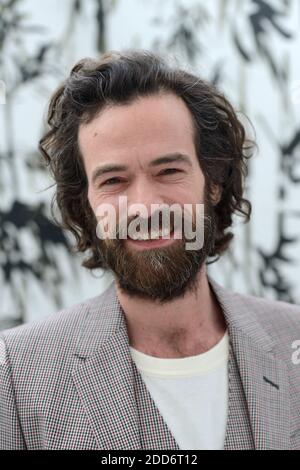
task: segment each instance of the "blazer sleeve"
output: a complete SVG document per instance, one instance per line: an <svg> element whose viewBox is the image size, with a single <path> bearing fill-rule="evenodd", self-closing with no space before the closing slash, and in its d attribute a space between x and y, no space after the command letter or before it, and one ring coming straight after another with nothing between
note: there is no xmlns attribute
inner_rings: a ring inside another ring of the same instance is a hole
<svg viewBox="0 0 300 470"><path fill-rule="evenodd" d="M11 370L7 348L4 337L0 332L0 450L21 450L26 449L26 445L20 424L15 399Z"/></svg>

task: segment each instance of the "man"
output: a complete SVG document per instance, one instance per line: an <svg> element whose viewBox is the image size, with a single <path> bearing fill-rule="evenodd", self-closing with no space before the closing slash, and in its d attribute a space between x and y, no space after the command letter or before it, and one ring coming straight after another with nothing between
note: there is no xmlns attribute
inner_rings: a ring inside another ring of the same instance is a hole
<svg viewBox="0 0 300 470"><path fill-rule="evenodd" d="M242 195L249 146L244 129L226 98L211 85L189 73L171 66L160 57L145 51L108 52L98 62L86 59L79 62L51 99L48 116L49 130L40 142L40 149L50 167L56 183L56 201L61 213L61 225L75 236L78 251L88 253L83 265L90 269L101 268L112 272L115 280L104 293L40 321L1 332L1 377L0 447L5 449L300 449L300 367L296 349L300 335L300 307L238 294L223 288L206 274L206 262L225 252L233 236L229 231L234 213L239 213L249 220L252 206ZM167 223L159 209L176 206ZM196 240L198 234L204 234L200 246L188 247L187 240ZM194 236L189 238L183 228L185 221L190 221ZM151 225L157 212L159 224L155 231ZM123 229L128 229L128 236L122 237ZM137 220L142 228L130 225Z"/></svg>

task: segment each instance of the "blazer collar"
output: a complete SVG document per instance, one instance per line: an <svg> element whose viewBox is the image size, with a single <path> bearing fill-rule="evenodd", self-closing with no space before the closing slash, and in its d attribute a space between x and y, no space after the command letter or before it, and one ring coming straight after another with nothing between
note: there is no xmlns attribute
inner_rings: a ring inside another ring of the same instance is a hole
<svg viewBox="0 0 300 470"><path fill-rule="evenodd" d="M75 354L79 357L86 358L94 354L109 337L121 329L126 327L124 313L117 296L115 280L113 281L107 289L100 295L90 300L86 305L86 313L85 320L80 333ZM208 275L208 280L213 292L222 308L225 320L230 331L234 330L246 336L266 352L273 350L275 346L274 341L259 324L259 317L261 313L255 306L254 303L249 303L249 297L233 292L223 287Z"/></svg>

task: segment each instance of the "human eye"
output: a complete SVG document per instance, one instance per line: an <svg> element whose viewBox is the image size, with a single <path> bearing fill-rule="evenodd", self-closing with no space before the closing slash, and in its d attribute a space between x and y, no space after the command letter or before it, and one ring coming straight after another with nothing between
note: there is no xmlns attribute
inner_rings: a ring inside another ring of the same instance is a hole
<svg viewBox="0 0 300 470"><path fill-rule="evenodd" d="M120 182L121 180L122 179L115 177L111 177L113 178L110 178L102 183L102 185L113 185Z"/></svg>
<svg viewBox="0 0 300 470"><path fill-rule="evenodd" d="M178 172L181 172L181 170L174 168L168 168L164 170L159 174L174 174Z"/></svg>

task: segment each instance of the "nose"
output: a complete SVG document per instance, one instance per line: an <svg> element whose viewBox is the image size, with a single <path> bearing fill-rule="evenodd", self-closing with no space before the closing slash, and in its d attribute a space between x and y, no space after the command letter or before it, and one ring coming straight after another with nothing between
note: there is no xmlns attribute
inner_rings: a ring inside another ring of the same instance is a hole
<svg viewBox="0 0 300 470"><path fill-rule="evenodd" d="M139 215L143 218L147 218L157 211L157 208L153 208L153 204L167 204L163 196L158 190L155 184L145 178L139 178L132 186L127 194L128 213L128 217L134 217ZM140 209L137 204L141 205L143 212L140 212Z"/></svg>

